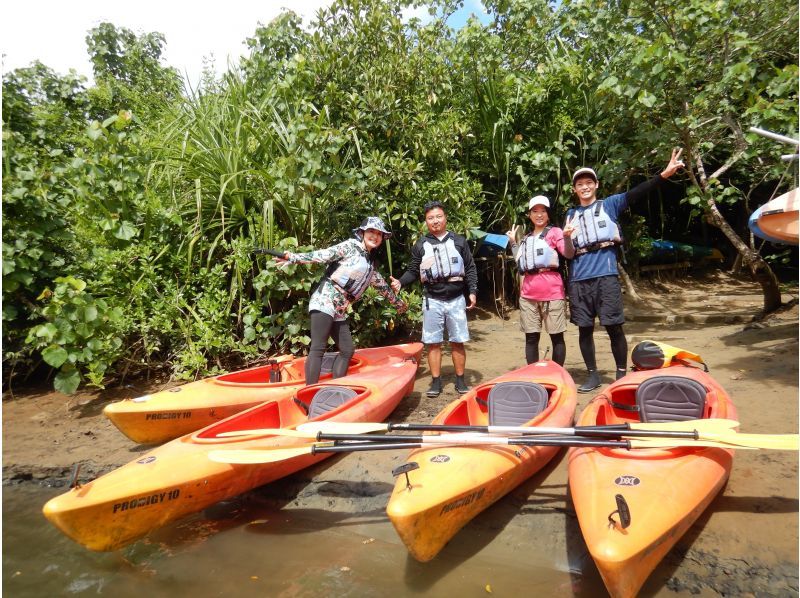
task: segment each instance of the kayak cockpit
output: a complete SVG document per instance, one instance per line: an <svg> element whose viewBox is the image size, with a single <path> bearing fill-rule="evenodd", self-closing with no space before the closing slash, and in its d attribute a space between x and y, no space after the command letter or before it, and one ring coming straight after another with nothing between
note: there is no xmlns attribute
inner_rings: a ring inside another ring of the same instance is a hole
<svg viewBox="0 0 800 598"><path fill-rule="evenodd" d="M268 401L203 429L192 435L192 442L229 442L239 440L252 439L252 435L232 436L222 436L226 433L254 431L254 434L269 436L264 430L273 430L283 428L291 428L310 420L322 420L330 418L352 407L354 403L364 400L371 395L371 391L365 387L355 386L338 386L325 384L306 387L297 391L293 397L281 400Z"/></svg>
<svg viewBox="0 0 800 598"><path fill-rule="evenodd" d="M665 374L658 376L652 376L637 383L611 385L606 391L595 399L598 403L596 425L607 425L634 422L663 422L726 417L717 410L720 403L716 390L690 378Z"/></svg>
<svg viewBox="0 0 800 598"><path fill-rule="evenodd" d="M278 359L272 360L266 365L221 375L214 378L215 383L238 385L248 384L253 385L262 385L267 384L276 386L289 383L295 384L305 379L305 359L294 359L290 358L284 360ZM330 352L324 354L320 372L320 379L330 378L332 367L338 353ZM350 361L347 372L352 373L361 369L365 363L364 359L355 356Z"/></svg>
<svg viewBox="0 0 800 598"><path fill-rule="evenodd" d="M439 424L480 426L485 425L534 425L546 418L555 409L562 392L557 386L547 383L523 381L505 381L478 386L473 392L453 404L449 410L441 414L434 422ZM508 418L516 418L512 424Z"/></svg>

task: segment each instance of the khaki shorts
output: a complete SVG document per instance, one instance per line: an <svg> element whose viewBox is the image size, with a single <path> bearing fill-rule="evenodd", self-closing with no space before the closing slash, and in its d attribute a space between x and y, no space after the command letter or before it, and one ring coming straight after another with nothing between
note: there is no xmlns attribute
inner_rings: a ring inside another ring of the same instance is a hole
<svg viewBox="0 0 800 598"><path fill-rule="evenodd" d="M566 329L567 319L566 300L533 301L520 297L520 329L525 333L539 332L543 329L549 334L563 333Z"/></svg>

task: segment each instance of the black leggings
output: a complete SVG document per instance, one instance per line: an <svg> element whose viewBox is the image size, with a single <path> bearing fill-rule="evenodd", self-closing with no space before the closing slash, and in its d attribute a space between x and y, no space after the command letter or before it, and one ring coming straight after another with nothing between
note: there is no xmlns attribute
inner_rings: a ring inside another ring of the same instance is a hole
<svg viewBox="0 0 800 598"><path fill-rule="evenodd" d="M533 363L539 360L539 354L538 347L540 336L540 332L526 333L525 338L525 350L526 360L528 364ZM566 347L563 333L558 333L554 334L549 334L553 348L553 355L552 360L562 366L564 365L566 353Z"/></svg>
<svg viewBox="0 0 800 598"><path fill-rule="evenodd" d="M617 369L626 370L627 366L627 341L624 333L622 324L609 325L605 327L610 339L612 353L616 364ZM588 370L597 370L593 336L594 326L579 327L579 344L582 356Z"/></svg>
<svg viewBox="0 0 800 598"><path fill-rule="evenodd" d="M347 321L334 321L333 316L315 310L310 312L311 326L311 343L308 356L305 365L305 372L306 384L314 384L319 380L322 363L322 357L326 350L328 338L332 338L339 352L332 367L332 377L337 378L345 375L354 351L353 342Z"/></svg>

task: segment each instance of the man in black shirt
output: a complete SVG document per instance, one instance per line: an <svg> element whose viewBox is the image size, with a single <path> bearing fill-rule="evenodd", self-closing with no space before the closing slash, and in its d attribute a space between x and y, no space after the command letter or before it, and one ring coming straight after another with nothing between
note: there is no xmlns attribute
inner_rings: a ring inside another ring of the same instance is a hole
<svg viewBox="0 0 800 598"><path fill-rule="evenodd" d="M470 390L464 380L466 354L464 345L469 339L466 311L475 307L477 292L477 270L466 240L463 236L447 231L447 221L443 203L434 200L423 206L428 233L417 241L411 252L411 260L406 271L399 279L391 278L391 286L395 292L419 279L423 285L423 325L422 342L426 344L428 351L428 363L432 378L432 383L426 394L430 397L437 397L442 391L441 375L442 344L446 327L456 377L455 390L461 395ZM469 296L469 306L465 299L465 290Z"/></svg>

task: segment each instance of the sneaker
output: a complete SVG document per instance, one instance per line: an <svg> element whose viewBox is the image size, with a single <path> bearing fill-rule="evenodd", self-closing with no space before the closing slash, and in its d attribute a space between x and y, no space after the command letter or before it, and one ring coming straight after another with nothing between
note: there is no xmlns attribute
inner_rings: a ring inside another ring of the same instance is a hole
<svg viewBox="0 0 800 598"><path fill-rule="evenodd" d="M457 375L454 386L457 393L462 395L466 393L470 390L466 384L462 376Z"/></svg>
<svg viewBox="0 0 800 598"><path fill-rule="evenodd" d="M442 390L442 385L440 376L433 378L430 386L426 393L427 397L435 397L439 396Z"/></svg>
<svg viewBox="0 0 800 598"><path fill-rule="evenodd" d="M616 378L614 379L618 380L625 376L627 372L626 368L617 368L616 371Z"/></svg>
<svg viewBox="0 0 800 598"><path fill-rule="evenodd" d="M577 389L579 393L587 393L592 391L600 387L601 383L599 375L597 370L589 370L587 380Z"/></svg>

